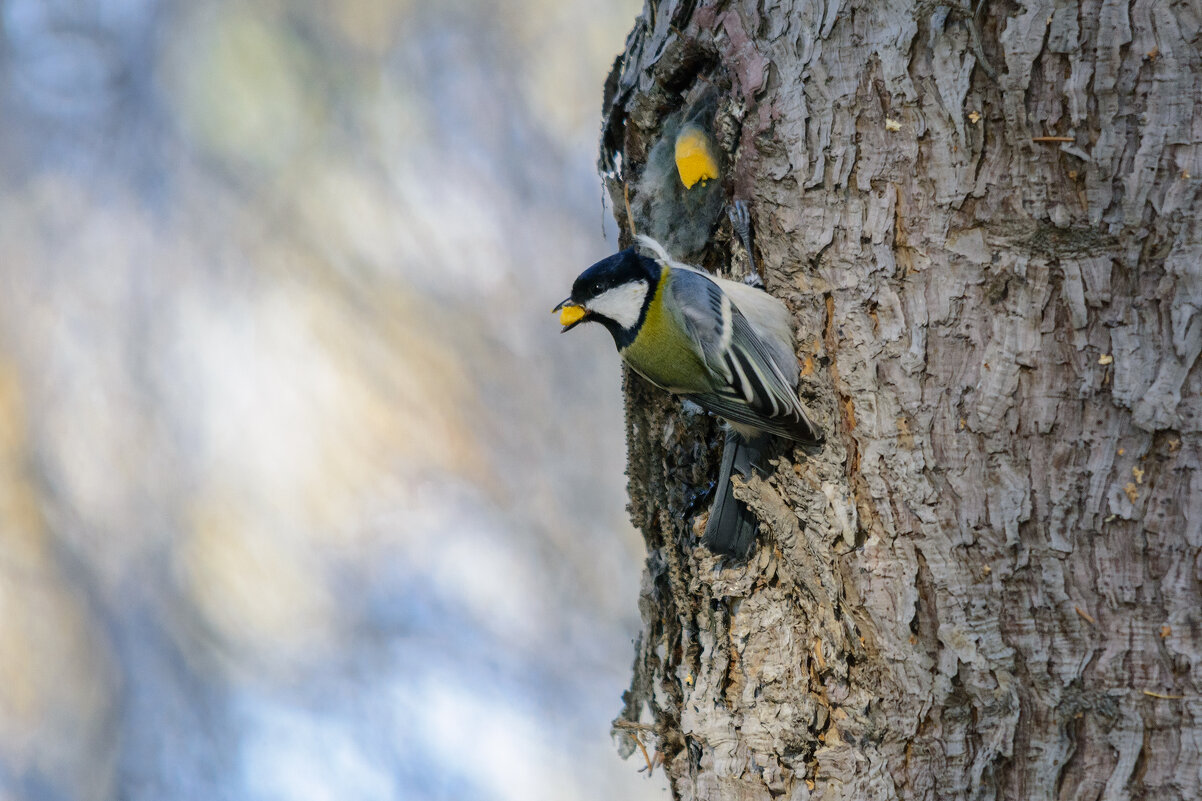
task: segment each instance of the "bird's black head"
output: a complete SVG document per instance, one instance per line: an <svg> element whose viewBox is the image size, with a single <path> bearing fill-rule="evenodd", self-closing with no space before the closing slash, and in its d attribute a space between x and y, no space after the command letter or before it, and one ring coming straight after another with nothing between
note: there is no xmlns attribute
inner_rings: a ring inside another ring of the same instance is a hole
<svg viewBox="0 0 1202 801"><path fill-rule="evenodd" d="M660 277L661 268L658 262L630 248L601 260L587 269L575 280L570 297L556 307L565 332L583 322L594 321L601 323L610 331L619 347L629 344L642 323Z"/></svg>

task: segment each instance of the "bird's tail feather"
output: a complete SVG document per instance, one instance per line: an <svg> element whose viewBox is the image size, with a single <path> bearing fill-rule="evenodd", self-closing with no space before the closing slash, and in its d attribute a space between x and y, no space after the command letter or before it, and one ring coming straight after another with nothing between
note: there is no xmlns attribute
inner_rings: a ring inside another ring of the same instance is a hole
<svg viewBox="0 0 1202 801"><path fill-rule="evenodd" d="M758 531L759 521L746 505L734 497L730 480L735 473L745 479L750 478L753 469L762 465L762 453L758 442L750 442L734 431L728 429L725 440L721 468L709 517L701 542L713 552L744 558L750 553Z"/></svg>

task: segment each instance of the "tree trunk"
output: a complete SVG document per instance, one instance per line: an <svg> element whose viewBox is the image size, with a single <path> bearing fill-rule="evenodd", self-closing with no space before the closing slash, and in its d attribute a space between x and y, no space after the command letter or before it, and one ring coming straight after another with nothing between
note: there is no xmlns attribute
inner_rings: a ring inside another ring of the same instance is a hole
<svg viewBox="0 0 1202 801"><path fill-rule="evenodd" d="M645 8L607 84L601 166L624 233L672 231L645 178L645 166L670 123L708 86L718 95L712 129L725 159L722 193L749 202L764 282L796 315L803 397L829 437L820 453L786 452L770 475L737 491L763 521L757 547L746 562L721 561L697 544L698 494L717 476L719 426L634 377L627 381L631 511L649 550L641 605L644 623L625 709L614 724L629 752L635 737L657 748L677 799L1202 799L1202 339L1202 59L1199 2L1034 0L969 9L926 2L662 2ZM736 272L746 268L726 220L715 217L705 246L675 255Z"/></svg>

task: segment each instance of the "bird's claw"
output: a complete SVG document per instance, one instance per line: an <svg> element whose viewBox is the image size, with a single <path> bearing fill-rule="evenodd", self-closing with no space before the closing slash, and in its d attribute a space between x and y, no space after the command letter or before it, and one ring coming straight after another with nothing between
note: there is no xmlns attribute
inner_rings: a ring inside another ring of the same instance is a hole
<svg viewBox="0 0 1202 801"><path fill-rule="evenodd" d="M732 202L728 209L728 216L731 222L732 226L748 256L751 268L750 275L744 281L750 285L763 289L763 283L759 276L759 271L754 254L749 209L747 201L738 199Z"/></svg>
<svg viewBox="0 0 1202 801"><path fill-rule="evenodd" d="M747 201L738 199L733 201L728 209L728 216L740 237L745 247L746 247L750 239L750 219Z"/></svg>

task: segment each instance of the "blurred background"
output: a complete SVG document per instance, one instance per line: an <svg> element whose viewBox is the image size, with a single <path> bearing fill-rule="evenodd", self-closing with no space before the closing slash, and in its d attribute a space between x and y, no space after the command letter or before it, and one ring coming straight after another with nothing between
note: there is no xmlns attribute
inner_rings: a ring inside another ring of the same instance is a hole
<svg viewBox="0 0 1202 801"><path fill-rule="evenodd" d="M665 781L619 759L608 730L630 676L643 548L624 513L624 441L617 356L601 328L562 338L550 310L582 268L616 248L594 164L603 81L642 3L553 0L419 2L404 0L0 0L0 800L15 799L483 799L665 799Z"/></svg>

